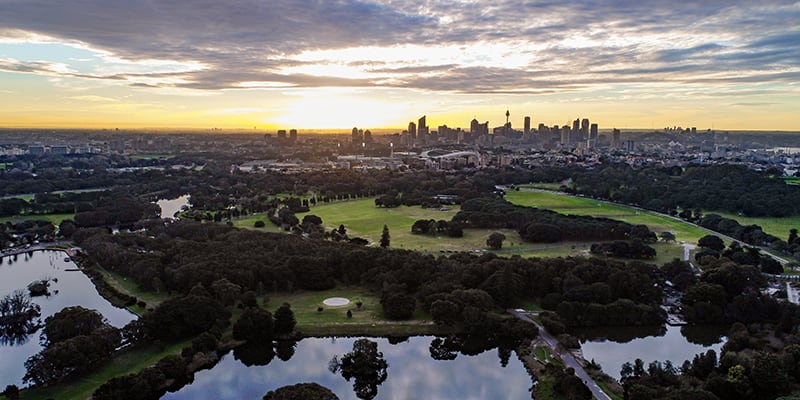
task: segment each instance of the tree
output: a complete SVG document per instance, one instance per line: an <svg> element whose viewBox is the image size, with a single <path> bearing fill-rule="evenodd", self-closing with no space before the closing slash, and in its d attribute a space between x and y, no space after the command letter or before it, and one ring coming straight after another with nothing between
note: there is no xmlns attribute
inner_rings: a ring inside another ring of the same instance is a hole
<svg viewBox="0 0 800 400"><path fill-rule="evenodd" d="M674 242L676 239L675 235L672 233L668 231L665 231L660 234L661 239L665 242Z"/></svg>
<svg viewBox="0 0 800 400"><path fill-rule="evenodd" d="M722 239L717 236L713 235L706 235L699 239L698 244L699 246L711 249L720 252L726 247Z"/></svg>
<svg viewBox="0 0 800 400"><path fill-rule="evenodd" d="M18 400L19 398L19 394L20 390L17 386L12 384L13 385L7 385L5 389L1 394L5 395L8 400Z"/></svg>
<svg viewBox="0 0 800 400"><path fill-rule="evenodd" d="M394 293L385 296L381 301L384 312L389 319L398 320L403 320L411 318L416 307L416 302L413 296L403 293Z"/></svg>
<svg viewBox="0 0 800 400"><path fill-rule="evenodd" d="M385 248L389 247L390 243L390 236L389 229L387 225L384 225L380 240L380 247Z"/></svg>
<svg viewBox="0 0 800 400"><path fill-rule="evenodd" d="M498 232L494 232L489 235L486 241L487 246L493 250L498 250L502 248L503 242L506 238L504 234Z"/></svg>
<svg viewBox="0 0 800 400"><path fill-rule="evenodd" d="M274 317L275 321L275 325L274 330L277 335L286 335L291 334L294 330L296 324L296 320L293 311L288 303L283 303L275 312Z"/></svg>
<svg viewBox="0 0 800 400"><path fill-rule="evenodd" d="M233 337L238 340L255 341L270 341L273 335L274 323L272 314L265 310L254 307L245 309L233 327Z"/></svg>
<svg viewBox="0 0 800 400"><path fill-rule="evenodd" d="M105 325L106 323L102 315L97 311L84 308L80 306L74 306L65 308L53 315L45 319L45 326L43 333L49 344L55 343L81 335L88 335L97 329Z"/></svg>

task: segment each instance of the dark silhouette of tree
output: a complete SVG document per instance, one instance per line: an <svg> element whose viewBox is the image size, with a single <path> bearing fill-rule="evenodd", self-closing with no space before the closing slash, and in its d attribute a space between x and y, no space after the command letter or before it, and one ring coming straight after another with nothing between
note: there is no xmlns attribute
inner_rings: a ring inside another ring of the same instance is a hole
<svg viewBox="0 0 800 400"><path fill-rule="evenodd" d="M366 400L374 398L378 392L378 386L384 382L388 377L387 372L388 364L383 357L382 353L378 351L378 343L367 339L359 339L354 342L352 351L343 355L341 360L333 359L329 365L329 367L333 373L341 372L341 375L349 382L351 378L354 378L353 388L357 397Z"/></svg>
<svg viewBox="0 0 800 400"><path fill-rule="evenodd" d="M383 248L388 248L390 245L390 236L389 229L387 225L384 225L383 228L380 240L380 246Z"/></svg>
<svg viewBox="0 0 800 400"><path fill-rule="evenodd" d="M278 335L286 335L291 334L294 330L296 324L296 320L293 311L288 303L284 303L276 310L274 315L275 323L275 333Z"/></svg>
<svg viewBox="0 0 800 400"><path fill-rule="evenodd" d="M315 383L301 383L282 387L273 391L268 392L261 400L339 400L339 398L329 389Z"/></svg>
<svg viewBox="0 0 800 400"><path fill-rule="evenodd" d="M486 241L488 247L494 250L498 250L502 248L503 243L506 238L504 234L498 232L494 232L489 235Z"/></svg>
<svg viewBox="0 0 800 400"><path fill-rule="evenodd" d="M698 245L702 247L711 249L720 252L726 247L722 239L717 236L713 235L707 235L702 237L698 241Z"/></svg>

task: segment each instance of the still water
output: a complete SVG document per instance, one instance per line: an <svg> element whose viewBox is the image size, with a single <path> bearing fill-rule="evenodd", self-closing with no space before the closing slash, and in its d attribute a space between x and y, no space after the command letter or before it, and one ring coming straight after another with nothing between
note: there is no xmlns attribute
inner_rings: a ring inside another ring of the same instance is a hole
<svg viewBox="0 0 800 400"><path fill-rule="evenodd" d="M725 328L715 327L699 327L689 326L679 327L667 326L665 327L640 327L610 328L583 330L579 332L583 354L586 360L594 360L601 365L603 371L616 379L620 379L620 372L622 364L633 361L638 358L644 361L645 366L654 361L670 361L677 368L686 360L691 360L695 354L703 353L711 349L715 350L719 358L721 348L725 340Z"/></svg>
<svg viewBox="0 0 800 400"><path fill-rule="evenodd" d="M121 327L137 317L125 309L116 308L99 295L89 278L80 271L70 271L78 268L72 261L65 261L65 253L58 251L37 251L13 256L6 256L0 259L0 297L19 289L26 289L28 284L37 280L50 279L50 296L33 297L33 301L41 307L41 320L56 313L65 307L79 305L86 308L97 310L114 326ZM39 343L40 330L27 337L27 342L20 344L0 343L0 389L10 384L22 385L22 378L25 373L24 363L28 358L42 349Z"/></svg>
<svg viewBox="0 0 800 400"><path fill-rule="evenodd" d="M460 354L453 360L436 360L432 358L429 347L435 337L411 337L405 342L394 344L383 338L373 338L388 364L386 381L378 386L376 399L460 399L530 399L531 379L513 351L505 367L501 366L498 349L494 349L470 356ZM293 357L284 362L277 357L264 366L246 366L231 354L226 355L213 369L196 373L194 382L175 393L167 393L162 399L259 399L267 392L283 386L306 382L315 382L330 389L342 400L357 399L353 389L353 379L349 383L339 374L332 373L329 369L329 361L335 356L341 357L352 350L355 338L310 338L297 342Z"/></svg>
<svg viewBox="0 0 800 400"><path fill-rule="evenodd" d="M159 199L156 203L161 209L160 218L173 218L177 212L181 211L183 206L189 207L189 195L184 195L174 199Z"/></svg>

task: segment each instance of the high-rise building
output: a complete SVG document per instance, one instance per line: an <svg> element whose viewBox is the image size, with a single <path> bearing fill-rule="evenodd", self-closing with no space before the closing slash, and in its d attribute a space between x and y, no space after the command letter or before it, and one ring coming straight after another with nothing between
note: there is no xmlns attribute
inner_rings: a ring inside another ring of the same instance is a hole
<svg viewBox="0 0 800 400"><path fill-rule="evenodd" d="M363 140L363 131L359 131L358 127L353 127L351 135L352 139L352 143L355 145L360 145L360 144Z"/></svg>
<svg viewBox="0 0 800 400"><path fill-rule="evenodd" d="M524 137L526 140L530 139L531 128L530 123L531 125L531 120L530 116L525 116L524 119Z"/></svg>
<svg viewBox="0 0 800 400"><path fill-rule="evenodd" d="M620 146L620 139L621 133L619 129L615 128L612 131L611 147L614 148L619 148Z"/></svg>
<svg viewBox="0 0 800 400"><path fill-rule="evenodd" d="M296 129L291 129L289 132L289 139L292 144L294 144L298 141L297 140L298 133Z"/></svg>
<svg viewBox="0 0 800 400"><path fill-rule="evenodd" d="M429 129L426 123L426 117L424 114L420 119L419 117L417 128L418 136L423 137L423 138L428 135L429 131Z"/></svg>
<svg viewBox="0 0 800 400"><path fill-rule="evenodd" d="M563 145L570 145L571 143L571 130L569 126L570 125L564 125L561 130L561 139L560 143Z"/></svg>
<svg viewBox="0 0 800 400"><path fill-rule="evenodd" d="M590 126L590 122L589 119L585 118L581 121L581 134L584 136L588 136Z"/></svg>
<svg viewBox="0 0 800 400"><path fill-rule="evenodd" d="M575 119L573 122L572 127L572 131L576 131L575 132L579 131L580 127L580 119Z"/></svg>
<svg viewBox="0 0 800 400"><path fill-rule="evenodd" d="M593 148L596 144L598 139L598 124L593 122L590 126L588 145L589 148Z"/></svg>
<svg viewBox="0 0 800 400"><path fill-rule="evenodd" d="M411 137L412 140L415 140L417 135L417 125L412 121L413 122L409 122L408 128L408 132Z"/></svg>
<svg viewBox="0 0 800 400"><path fill-rule="evenodd" d="M370 130L365 130L363 134L363 142L368 144L372 143L373 139L372 140L372 135Z"/></svg>
<svg viewBox="0 0 800 400"><path fill-rule="evenodd" d="M285 141L287 138L287 131L285 130L278 130L277 133L277 139L281 142Z"/></svg>

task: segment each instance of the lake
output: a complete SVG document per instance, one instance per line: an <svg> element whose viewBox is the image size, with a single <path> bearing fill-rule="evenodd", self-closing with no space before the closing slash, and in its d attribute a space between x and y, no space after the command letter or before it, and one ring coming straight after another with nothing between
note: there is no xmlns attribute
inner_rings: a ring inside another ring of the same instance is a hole
<svg viewBox="0 0 800 400"><path fill-rule="evenodd" d="M99 295L90 279L80 271L66 271L70 269L76 269L77 265L71 261L65 261L66 253L58 251L38 251L14 256L6 256L0 259L0 297L19 289L26 289L28 284L36 280L51 279L50 288L51 295L34 297L33 301L41 307L41 321L66 307L78 305L99 311L114 326L121 327L138 317L125 309L116 308ZM42 349L39 343L40 330L35 333L29 335L26 342L22 344L0 343L0 389L11 383L22 387L22 378L25 374L24 361ZM57 283L51 280L57 278Z"/></svg>
<svg viewBox="0 0 800 400"><path fill-rule="evenodd" d="M460 399L530 399L531 378L513 351L507 365L502 368L497 348L469 356L459 353L454 360L435 360L431 357L430 346L435 337L412 337L402 343L392 344L386 338L373 338L388 364L386 381L377 387L377 399ZM351 351L356 338L307 338L297 343L293 356L285 362L276 356L268 365L247 367L229 352L213 369L198 372L193 383L174 393L168 393L161 399L259 399L267 392L283 386L306 382L315 382L330 389L342 400L357 399L353 389L353 379L349 383L340 375L329 371L329 361L335 356L341 358L343 354Z"/></svg>
<svg viewBox="0 0 800 400"><path fill-rule="evenodd" d="M161 209L161 218L173 218L177 212L181 211L183 206L189 207L189 195L184 195L174 199L159 199L156 203Z"/></svg>
<svg viewBox="0 0 800 400"><path fill-rule="evenodd" d="M579 331L577 335L580 339L583 356L586 360L595 360L602 368L605 373L619 380L621 366L626 362L632 362L638 358L644 361L645 366L654 361L671 361L677 369L686 360L691 360L695 355L711 349L715 350L719 358L721 348L725 341L726 329L718 327L692 326L676 327L672 326L660 327L638 327L587 329Z"/></svg>

